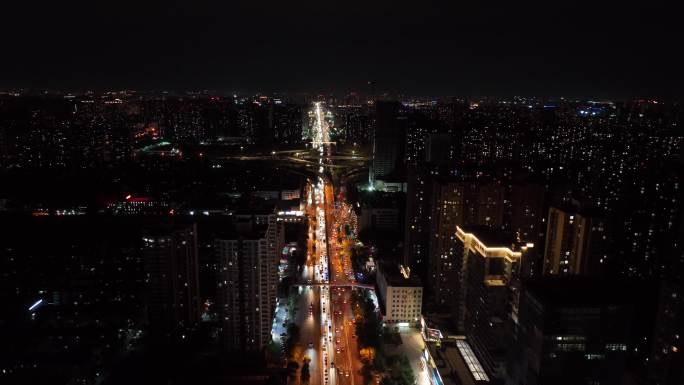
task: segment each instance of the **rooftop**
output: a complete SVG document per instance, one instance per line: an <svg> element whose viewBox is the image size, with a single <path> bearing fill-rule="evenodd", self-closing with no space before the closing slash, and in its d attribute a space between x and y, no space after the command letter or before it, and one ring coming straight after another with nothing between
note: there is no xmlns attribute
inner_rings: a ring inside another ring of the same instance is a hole
<svg viewBox="0 0 684 385"><path fill-rule="evenodd" d="M484 369L469 345L465 340L447 340L442 341L441 348L437 349L433 343L427 345L434 360L444 385L456 384L469 385L473 385L483 383L489 383L489 378Z"/></svg>
<svg viewBox="0 0 684 385"><path fill-rule="evenodd" d="M417 275L411 274L410 269L391 263L383 263L379 265L379 270L386 279L388 286L399 287L422 287L421 282Z"/></svg>
<svg viewBox="0 0 684 385"><path fill-rule="evenodd" d="M510 250L515 250L514 246L517 242L517 241L513 233L496 230L488 226L480 225L474 225L470 226L458 226L466 233L472 233L487 247L507 247L512 249Z"/></svg>

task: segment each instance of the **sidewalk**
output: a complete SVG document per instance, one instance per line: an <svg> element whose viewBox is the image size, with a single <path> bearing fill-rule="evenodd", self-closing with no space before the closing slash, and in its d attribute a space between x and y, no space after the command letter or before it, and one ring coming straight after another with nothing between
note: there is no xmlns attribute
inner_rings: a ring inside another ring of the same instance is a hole
<svg viewBox="0 0 684 385"><path fill-rule="evenodd" d="M431 385L429 377L424 365L421 365L423 350L425 348L425 344L419 331L414 329L409 329L405 330L401 330L400 333L402 344L397 346L386 345L387 354L404 354L409 361L415 377L417 385Z"/></svg>

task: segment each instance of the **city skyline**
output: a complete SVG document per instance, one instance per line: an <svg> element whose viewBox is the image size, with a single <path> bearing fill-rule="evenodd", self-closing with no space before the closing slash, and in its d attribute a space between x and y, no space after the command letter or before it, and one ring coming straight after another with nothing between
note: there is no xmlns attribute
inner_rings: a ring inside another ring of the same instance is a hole
<svg viewBox="0 0 684 385"><path fill-rule="evenodd" d="M0 63L0 349L0 385L684 385L684 63L678 52L680 16L671 5L655 1L632 5L614 2L517 3L373 1L369 2L248 2L200 3L187 0L102 3L80 1L7 4L0 19L0 35L5 36Z"/></svg>

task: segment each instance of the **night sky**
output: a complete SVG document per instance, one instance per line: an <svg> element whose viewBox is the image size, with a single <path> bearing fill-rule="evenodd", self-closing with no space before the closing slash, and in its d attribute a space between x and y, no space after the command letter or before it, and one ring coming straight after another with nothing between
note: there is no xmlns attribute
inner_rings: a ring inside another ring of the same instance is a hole
<svg viewBox="0 0 684 385"><path fill-rule="evenodd" d="M505 96L516 95L610 97L618 98L649 97L682 98L684 94L681 13L663 3L648 0L635 7L616 1L508 3L504 6L481 1L452 1L441 3L425 1L278 1L119 1L20 1L13 5L5 4L0 12L0 87L21 87L79 89L135 88L144 89L209 89L227 91L345 92L354 90L368 93L367 80L375 80L378 90L423 95Z"/></svg>

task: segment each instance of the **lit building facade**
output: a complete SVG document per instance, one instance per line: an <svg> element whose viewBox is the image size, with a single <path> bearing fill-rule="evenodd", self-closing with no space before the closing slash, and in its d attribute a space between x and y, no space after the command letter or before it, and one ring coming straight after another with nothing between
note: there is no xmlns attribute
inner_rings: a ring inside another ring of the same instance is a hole
<svg viewBox="0 0 684 385"><path fill-rule="evenodd" d="M484 225L499 229L503 225L504 202L504 187L497 183L481 183L457 181L447 181L435 179L431 188L432 196L430 224L429 253L431 259L429 268L432 291L435 301L439 304L445 305L454 298L453 286L449 284L455 280L462 265L460 260L461 256L455 251L457 245L456 226Z"/></svg>
<svg viewBox="0 0 684 385"><path fill-rule="evenodd" d="M460 227L456 231L457 243L456 247L458 272L455 281L455 292L453 313L458 329L464 332L474 350L489 373L496 377L502 376L513 323L517 317L519 293L519 268L521 260L528 251L533 248L533 244L525 244L503 233L484 226Z"/></svg>
<svg viewBox="0 0 684 385"><path fill-rule="evenodd" d="M278 278L278 261L284 246L284 232L283 223L277 220L276 215L269 215L267 227L260 231L239 232L229 239L216 239L215 244L219 269L217 276L217 291L220 322L226 348L231 351L241 351L258 350L270 342L272 324L276 305Z"/></svg>
<svg viewBox="0 0 684 385"><path fill-rule="evenodd" d="M410 269L402 266L397 268L395 265L382 264L378 266L377 275L377 280L380 297L385 307L385 314L383 318L384 322L390 325L401 326L414 326L418 324L421 316L422 308L422 299L423 289L419 279L415 276L411 275Z"/></svg>
<svg viewBox="0 0 684 385"><path fill-rule="evenodd" d="M601 219L584 214L570 208L549 207L546 240L543 265L543 274L548 275L566 275L591 274L596 272L606 256L601 254L606 238L606 225Z"/></svg>

